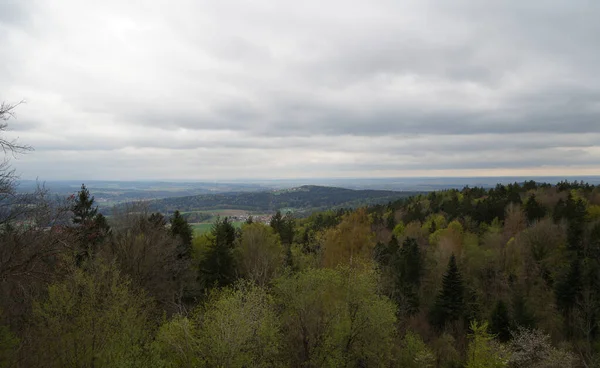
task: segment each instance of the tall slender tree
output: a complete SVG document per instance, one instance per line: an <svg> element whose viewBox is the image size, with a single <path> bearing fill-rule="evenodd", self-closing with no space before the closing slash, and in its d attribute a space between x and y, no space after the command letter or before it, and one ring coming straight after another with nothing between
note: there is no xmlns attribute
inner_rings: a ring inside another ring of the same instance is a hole
<svg viewBox="0 0 600 368"><path fill-rule="evenodd" d="M179 211L176 211L170 221L171 226L170 228L170 232L173 237L178 237L181 241L181 247L178 257L181 258L189 258L191 255L191 247L193 236L193 229L186 220L180 213Z"/></svg>
<svg viewBox="0 0 600 368"><path fill-rule="evenodd" d="M465 290L462 277L458 268L454 254L452 254L449 261L448 266L443 278L442 288L431 311L430 317L432 325L439 329L443 329L446 323L457 321L463 316L465 306L464 295Z"/></svg>

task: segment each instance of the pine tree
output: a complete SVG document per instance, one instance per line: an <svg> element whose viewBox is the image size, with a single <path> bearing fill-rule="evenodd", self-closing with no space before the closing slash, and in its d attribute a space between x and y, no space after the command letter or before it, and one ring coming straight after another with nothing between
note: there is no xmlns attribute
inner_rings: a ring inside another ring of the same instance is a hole
<svg viewBox="0 0 600 368"><path fill-rule="evenodd" d="M155 212L157 213L153 213L149 216L148 221L151 225L157 228L163 228L166 226L167 222L165 218L160 212Z"/></svg>
<svg viewBox="0 0 600 368"><path fill-rule="evenodd" d="M526 201L524 206L524 210L528 220L530 223L538 220L544 217L546 213L546 208L537 201L535 196L533 193Z"/></svg>
<svg viewBox="0 0 600 368"><path fill-rule="evenodd" d="M189 257L191 254L191 247L193 236L193 230L192 228L185 219L180 213L179 211L176 211L170 221L171 226L170 228L170 232L173 237L180 237L182 244L182 250L178 256L181 258L184 257Z"/></svg>
<svg viewBox="0 0 600 368"><path fill-rule="evenodd" d="M421 255L418 244L414 238L406 238L403 243L401 248L392 255L393 268L396 274L396 287L399 300L405 314L412 315L418 312L420 303L419 296L419 289L421 278L423 271Z"/></svg>
<svg viewBox="0 0 600 368"><path fill-rule="evenodd" d="M272 216L270 221L269 224L275 231L278 235L280 233L283 226L283 219L282 215L280 211L277 211L275 215Z"/></svg>
<svg viewBox="0 0 600 368"><path fill-rule="evenodd" d="M567 248L571 251L580 254L583 250L583 245L584 233L587 211L585 202L581 199L576 200L578 201L568 201L567 204L568 226L567 231Z"/></svg>
<svg viewBox="0 0 600 368"><path fill-rule="evenodd" d="M214 286L219 287L230 285L234 281L235 269L233 250L236 237L236 230L226 216L224 219L217 218L211 230L212 243L199 264L199 271L200 281L204 289L210 288Z"/></svg>
<svg viewBox="0 0 600 368"><path fill-rule="evenodd" d="M517 292L514 297L512 305L513 305L513 329L524 328L534 328L536 324L535 316L531 311L527 305L525 298L521 292Z"/></svg>
<svg viewBox="0 0 600 368"><path fill-rule="evenodd" d="M575 305L579 296L580 296L582 287L581 261L576 257L571 263L568 271L561 279L557 280L555 288L555 294L557 306L564 315L568 314Z"/></svg>
<svg viewBox="0 0 600 368"><path fill-rule="evenodd" d="M510 328L511 324L506 304L500 299L496 304L491 316L490 331L492 334L496 335L499 341L503 342L507 342L510 338Z"/></svg>
<svg viewBox="0 0 600 368"><path fill-rule="evenodd" d="M79 194L75 197L75 201L71 208L73 215L72 220L74 224L83 225L88 223L93 220L97 213L98 208L93 206L94 202L94 197L90 195L89 191L83 183L81 189L78 193Z"/></svg>
<svg viewBox="0 0 600 368"><path fill-rule="evenodd" d="M462 317L465 306L464 299L464 287L462 277L457 266L454 254L452 254L446 271L443 277L442 289L439 294L431 311L430 317L432 325L441 330L446 323L456 321Z"/></svg>
<svg viewBox="0 0 600 368"><path fill-rule="evenodd" d="M110 228L106 219L102 214L98 213L98 208L94 204L94 197L90 195L89 191L83 183L81 189L78 193L71 208L73 214L72 221L76 226L73 230L79 239L79 248L76 253L76 261L79 266L84 261L93 257L96 252L96 247L104 238L110 232Z"/></svg>

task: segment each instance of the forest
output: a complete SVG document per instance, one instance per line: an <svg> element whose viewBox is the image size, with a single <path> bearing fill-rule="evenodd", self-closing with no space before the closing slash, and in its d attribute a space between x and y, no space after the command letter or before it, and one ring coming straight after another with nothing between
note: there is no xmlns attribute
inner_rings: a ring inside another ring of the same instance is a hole
<svg viewBox="0 0 600 368"><path fill-rule="evenodd" d="M383 203L420 193L412 191L364 190L356 190L341 188L310 185L278 190L198 195L167 198L153 200L148 202L148 210L171 214L175 211L191 211L230 208L252 211L274 211L284 208L291 208L305 212L312 212L318 210L326 210L334 208L343 208L356 207Z"/></svg>
<svg viewBox="0 0 600 368"><path fill-rule="evenodd" d="M600 188L585 183L564 181L552 184L529 181L487 189L475 187L431 192L379 205L316 212L303 219L277 212L268 225L249 220L237 230L226 217L217 219L208 233L196 236L178 210L170 218L139 203L115 209L109 218L100 213L87 186L67 198L49 198L43 186L28 195L16 194L14 170L4 165L0 182L0 367L468 367L600 367ZM0 139L3 149L17 153L28 148Z"/></svg>

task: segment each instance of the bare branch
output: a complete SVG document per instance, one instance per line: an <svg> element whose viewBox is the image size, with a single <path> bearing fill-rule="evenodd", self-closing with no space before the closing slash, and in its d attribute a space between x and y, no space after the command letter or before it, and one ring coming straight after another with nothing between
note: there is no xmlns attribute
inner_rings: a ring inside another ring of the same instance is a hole
<svg viewBox="0 0 600 368"><path fill-rule="evenodd" d="M19 153L24 153L33 150L32 146L18 144L16 139L8 140L0 136L0 147L4 153L11 153L13 156ZM15 118L15 110L17 106L21 105L25 101L21 101L16 104L10 104L3 102L0 105L0 132L6 131L9 123L5 123L11 118Z"/></svg>

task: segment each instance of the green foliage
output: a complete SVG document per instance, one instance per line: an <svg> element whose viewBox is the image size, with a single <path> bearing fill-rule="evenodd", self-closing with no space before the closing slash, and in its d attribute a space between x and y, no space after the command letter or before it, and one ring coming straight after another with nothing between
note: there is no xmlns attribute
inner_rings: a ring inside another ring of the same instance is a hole
<svg viewBox="0 0 600 368"><path fill-rule="evenodd" d="M170 220L170 232L172 236L177 237L181 240L182 244L182 251L180 255L181 258L185 258L190 257L191 253L191 247L193 236L193 230L192 228L185 219L180 213L179 211L175 211L175 212ZM155 219L155 221L159 221L159 219Z"/></svg>
<svg viewBox="0 0 600 368"><path fill-rule="evenodd" d="M85 185L86 184L82 184L80 191L79 191L71 208L73 215L72 220L74 224L79 224L83 225L94 219L98 211L98 208L93 206L94 202L94 197L90 195L89 191Z"/></svg>
<svg viewBox="0 0 600 368"><path fill-rule="evenodd" d="M275 294L282 313L282 320L285 339L285 350L291 356L291 366L336 367L383 366L389 364L392 352L396 308L390 300L376 293L377 274L367 269L361 270L345 266L334 269L311 269L279 279L275 286Z"/></svg>
<svg viewBox="0 0 600 368"><path fill-rule="evenodd" d="M162 366L166 368L193 367L198 367L203 362L199 354L201 348L197 335L196 327L190 319L177 314L173 319L167 321L161 325L152 344L152 350L155 355L155 362L157 366Z"/></svg>
<svg viewBox="0 0 600 368"><path fill-rule="evenodd" d="M259 223L251 223L242 226L241 236L235 249L236 263L240 275L254 281L259 285L264 286L281 271L283 267L284 257L284 250L278 237L275 233L272 227Z"/></svg>
<svg viewBox="0 0 600 368"><path fill-rule="evenodd" d="M507 367L508 362L507 353L503 346L494 341L493 337L488 332L488 326L487 322L480 324L475 321L471 321L470 328L472 332L471 336L471 340L468 347L466 368L500 368Z"/></svg>
<svg viewBox="0 0 600 368"><path fill-rule="evenodd" d="M393 235L397 238L399 239L400 238L404 235L405 228L405 224L401 221L400 222L396 224L393 230Z"/></svg>
<svg viewBox="0 0 600 368"><path fill-rule="evenodd" d="M419 310L420 303L419 292L419 288L423 271L423 262L419 246L414 238L406 238L401 247L396 253L392 260L392 271L395 277L396 297L402 314L410 316L416 314Z"/></svg>
<svg viewBox="0 0 600 368"><path fill-rule="evenodd" d="M198 342L200 356L207 367L273 367L278 365L282 338L272 299L265 290L247 282L241 282L230 288L225 289L213 295L207 304L198 315Z"/></svg>
<svg viewBox="0 0 600 368"><path fill-rule="evenodd" d="M574 307L577 300L581 293L582 285L581 265L580 260L576 258L572 261L567 273L562 276L556 283L555 291L557 307L564 313L566 314Z"/></svg>
<svg viewBox="0 0 600 368"><path fill-rule="evenodd" d="M524 204L524 211L528 220L530 223L539 220L545 216L546 212L546 208L537 201L535 195L531 194Z"/></svg>
<svg viewBox="0 0 600 368"><path fill-rule="evenodd" d="M457 266L454 254L451 255L448 266L443 278L442 288L431 311L430 318L432 325L441 330L446 323L456 321L463 317L465 309L465 304L464 297L465 289L462 278Z"/></svg>
<svg viewBox="0 0 600 368"><path fill-rule="evenodd" d="M413 332L407 332L402 341L402 345L398 360L398 366L405 368L434 368L436 361L436 357L432 350L423 341L421 337Z"/></svg>
<svg viewBox="0 0 600 368"><path fill-rule="evenodd" d="M235 263L233 251L235 245L236 233L235 229L226 216L223 220L218 217L212 228L210 236L203 238L211 242L202 248L202 253L199 257L199 279L201 288L206 289L213 287L220 287L229 285L235 280Z"/></svg>
<svg viewBox="0 0 600 368"><path fill-rule="evenodd" d="M491 316L490 332L496 336L500 342L507 342L510 338L510 331L511 323L507 307L505 303L500 299L496 304Z"/></svg>
<svg viewBox="0 0 600 368"><path fill-rule="evenodd" d="M146 305L148 301L143 293L138 293L131 289L129 281L120 275L114 265L98 263L90 265L88 272L77 268L65 281L51 285L48 290L48 298L33 305L33 325L32 334L35 338L34 354L29 357L31 366L57 367L74 366L80 367L111 366L143 367L147 365L144 347L149 338L146 327L147 319Z"/></svg>
<svg viewBox="0 0 600 368"><path fill-rule="evenodd" d="M0 325L0 368L8 368L14 366L17 359L16 351L20 344L20 340L11 332L7 326Z"/></svg>

